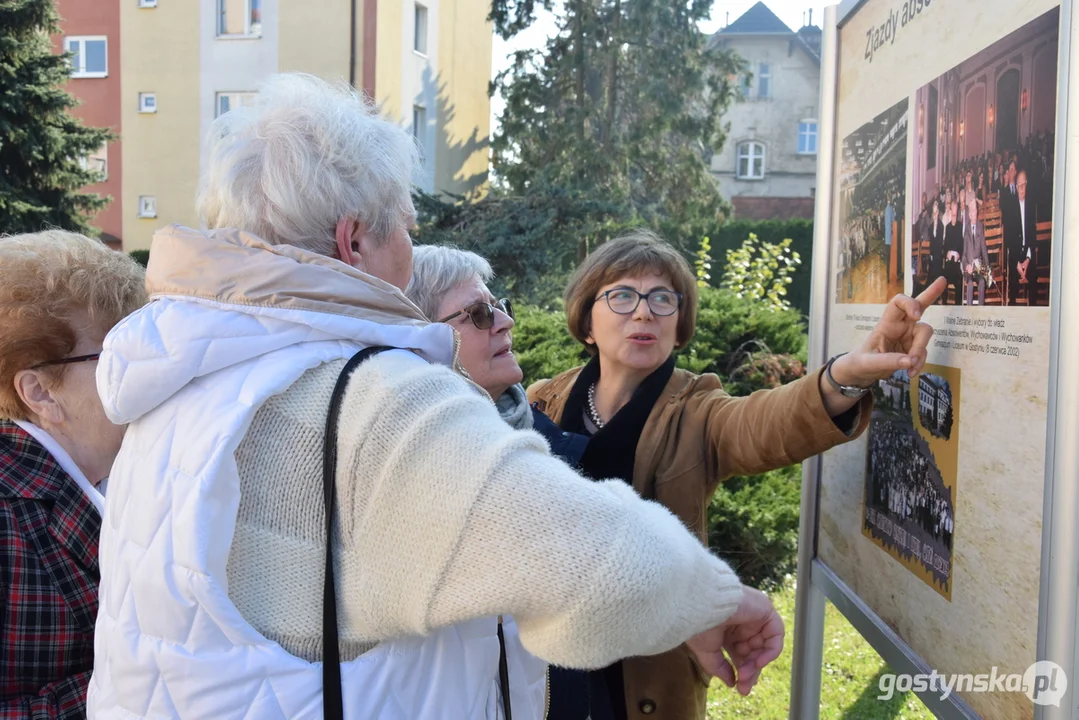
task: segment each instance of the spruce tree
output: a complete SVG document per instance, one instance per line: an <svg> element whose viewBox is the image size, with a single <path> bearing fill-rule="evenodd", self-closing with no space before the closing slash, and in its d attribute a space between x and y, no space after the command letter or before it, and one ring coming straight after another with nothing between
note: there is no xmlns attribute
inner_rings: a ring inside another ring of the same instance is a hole
<svg viewBox="0 0 1079 720"><path fill-rule="evenodd" d="M495 176L511 193L524 194L545 186L570 189L626 204L635 219L658 230L689 255L696 251L701 237L721 220L727 208L709 168L710 156L721 148L725 138L722 115L734 98L738 77L745 69L742 60L731 51L710 46L697 24L708 17L712 0L565 0L556 11L559 30L542 51L524 51L495 81L506 101L499 134L492 140ZM491 18L502 37L510 37L531 23L538 4L551 8L550 0L493 0Z"/></svg>
<svg viewBox="0 0 1079 720"><path fill-rule="evenodd" d="M82 160L111 138L109 130L86 127L68 112L76 105L76 99L62 88L71 70L68 56L54 54L49 37L59 31L58 16L52 0L0 0L0 234L33 232L48 228L59 228L86 233L96 233L89 223L92 215L107 204L107 199L80 190L98 179L97 173L83 167Z"/></svg>

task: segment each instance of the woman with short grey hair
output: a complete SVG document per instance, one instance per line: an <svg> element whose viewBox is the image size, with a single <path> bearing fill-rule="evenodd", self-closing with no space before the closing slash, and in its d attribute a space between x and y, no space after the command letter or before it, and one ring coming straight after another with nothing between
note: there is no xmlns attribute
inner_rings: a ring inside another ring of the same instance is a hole
<svg viewBox="0 0 1079 720"><path fill-rule="evenodd" d="M442 299L457 286L475 279L487 284L495 275L489 262L476 253L450 246L420 245L413 249L413 276L405 294L430 318L436 318Z"/></svg>
<svg viewBox="0 0 1079 720"><path fill-rule="evenodd" d="M251 106L238 108L219 116L210 130L210 152L195 208L208 228L241 228L274 245L286 244L330 257L336 252L335 229L343 218L349 218L382 240L411 225L416 216L411 194L413 168L419 164L418 150L411 136L366 107L358 97L346 109L341 96L330 92L312 92L313 78L302 75L278 75L265 85Z"/></svg>
<svg viewBox="0 0 1079 720"><path fill-rule="evenodd" d="M444 246L418 246L413 251L413 277L405 293L431 320L450 324L461 339L459 353L462 366L476 384L483 388L500 409L505 420L518 429L532 428L532 424L524 389L520 384L523 374L513 354L510 331L514 325L512 305L508 299L495 299L486 285L495 276L490 264L482 257L472 252Z"/></svg>
<svg viewBox="0 0 1079 720"><path fill-rule="evenodd" d="M587 436L563 431L538 409L530 405L522 383L523 373L512 351L511 331L515 323L512 306L508 299L496 300L487 285L495 275L488 261L475 253L453 247L427 245L414 248L412 280L405 293L429 318L450 324L459 338L461 364L470 377L492 398L503 420L517 430L536 430L546 439L553 453L576 468L588 444ZM589 686L589 675L583 671L552 667L549 674L549 717L565 720L609 720L603 708L591 704L590 695L600 690ZM508 622L511 639L516 639L515 626Z"/></svg>

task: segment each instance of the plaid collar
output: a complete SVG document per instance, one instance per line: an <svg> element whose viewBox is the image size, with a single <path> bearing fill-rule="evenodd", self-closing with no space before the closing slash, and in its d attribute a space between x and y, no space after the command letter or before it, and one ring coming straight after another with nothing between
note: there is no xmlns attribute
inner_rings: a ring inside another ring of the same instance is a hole
<svg viewBox="0 0 1079 720"><path fill-rule="evenodd" d="M56 498L64 484L74 482L40 443L12 422L0 419L0 498L19 498L31 500L50 500Z"/></svg>
<svg viewBox="0 0 1079 720"><path fill-rule="evenodd" d="M96 568L98 540L101 526L101 516L77 482L66 473L45 449L35 439L12 422L0 419L0 499L18 499L53 502L49 520L49 533L87 568Z"/></svg>

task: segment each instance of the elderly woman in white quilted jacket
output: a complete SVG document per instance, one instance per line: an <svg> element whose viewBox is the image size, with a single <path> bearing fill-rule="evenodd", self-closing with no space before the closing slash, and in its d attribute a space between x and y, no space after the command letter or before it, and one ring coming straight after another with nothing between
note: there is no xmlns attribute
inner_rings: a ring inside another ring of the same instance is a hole
<svg viewBox="0 0 1079 720"><path fill-rule="evenodd" d="M664 652L689 639L707 667L746 693L782 646L783 626L763 594L743 588L730 568L714 557L664 508L641 499L623 482L585 483L551 454L539 434L514 431L460 369L454 332L448 325L430 323L402 293L411 276L413 142L407 133L379 117L355 92L302 75L272 77L250 108L236 109L217 119L197 207L208 231L169 226L155 235L146 279L152 302L108 334L96 377L108 418L130 426L113 470L102 532L100 603L88 705L90 718L379 718L391 720L501 718L510 695L514 720L544 717L544 666L514 656L519 643L544 661L568 667L599 668L621 657ZM330 397L346 360L370 345L396 348L368 358L348 379L339 414L332 552L339 628L340 688L323 687L323 589L327 540L323 487L323 446ZM499 614L513 614L520 632L502 649L496 627ZM330 701L343 694L343 713Z"/></svg>

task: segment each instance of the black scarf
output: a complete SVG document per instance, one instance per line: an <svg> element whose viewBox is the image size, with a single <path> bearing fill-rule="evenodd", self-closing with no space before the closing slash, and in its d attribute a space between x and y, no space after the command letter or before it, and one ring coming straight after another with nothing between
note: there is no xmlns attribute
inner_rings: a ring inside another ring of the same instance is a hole
<svg viewBox="0 0 1079 720"><path fill-rule="evenodd" d="M626 405L592 436L577 467L592 480L619 478L632 486L636 450L646 422L673 373L675 362L673 355L642 382ZM610 666L588 673L591 698L591 717L595 720L607 719L624 720L627 716L621 661ZM600 371L599 357L595 356L581 371L568 397L561 416L560 427L564 430L588 435L584 420L589 388L599 379Z"/></svg>
<svg viewBox="0 0 1079 720"><path fill-rule="evenodd" d="M673 355L642 382L626 405L592 436L579 465L580 470L593 480L617 477L632 485L636 449L647 420L673 373L675 362ZM564 430L587 434L584 419L589 387L600 378L600 359L596 355L581 371L568 397L562 413L560 427Z"/></svg>

